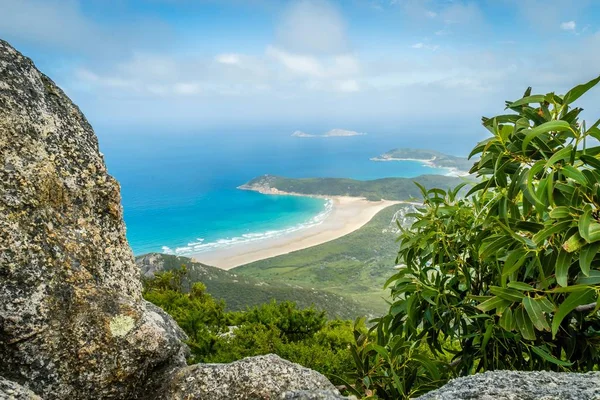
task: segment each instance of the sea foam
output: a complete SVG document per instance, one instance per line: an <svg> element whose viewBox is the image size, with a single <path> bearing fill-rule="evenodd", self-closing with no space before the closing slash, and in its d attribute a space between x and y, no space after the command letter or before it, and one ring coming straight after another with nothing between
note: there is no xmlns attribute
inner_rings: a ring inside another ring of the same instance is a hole
<svg viewBox="0 0 600 400"><path fill-rule="evenodd" d="M333 201L328 199L325 204L323 211L318 214L307 221L287 228L276 230L270 230L262 232L252 232L229 238L223 238L210 242L205 242L205 238L198 238L194 241L189 242L186 246L175 247L175 250L168 246L162 246L162 253L167 254L185 256L196 254L253 242L281 237L302 230L319 225L329 216L333 208Z"/></svg>

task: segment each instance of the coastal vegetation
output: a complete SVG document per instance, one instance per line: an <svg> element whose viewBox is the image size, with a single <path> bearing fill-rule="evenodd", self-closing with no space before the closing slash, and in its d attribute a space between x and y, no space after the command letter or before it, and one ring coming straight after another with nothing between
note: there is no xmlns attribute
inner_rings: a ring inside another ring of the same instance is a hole
<svg viewBox="0 0 600 400"><path fill-rule="evenodd" d="M600 248L600 146L596 146L600 133L600 120L588 127L577 119L582 109L570 105L600 81L600 77L560 95L553 93L533 96L529 88L521 99L506 104L513 113L483 119L483 125L493 135L473 148L471 156L480 155L482 159L471 169L482 181L470 190L467 197L457 196L458 188L449 191L421 187L424 203L413 216L417 219L409 229L402 230L397 261L403 265L386 283L393 299L387 314L376 320L368 335L360 335L353 347L357 368L351 387L360 395L367 393L382 398L404 398L414 396L442 383L450 377L497 369L526 370L589 371L600 367L600 260L597 253Z"/></svg>
<svg viewBox="0 0 600 400"><path fill-rule="evenodd" d="M272 301L237 312L226 311L225 301L214 299L206 290L206 286L200 282L193 283L190 290L184 291L185 282L189 279L187 268L177 268L155 274L152 278L144 280L143 297L168 312L188 336L187 343L191 351L190 363L207 362L231 362L246 357L274 353L284 358L320 372L330 377L334 382L341 383L339 376L343 376L352 366L352 356L348 349L354 339L352 322L335 319L329 321L325 313L312 307L301 308L291 301L278 302ZM358 327L358 331L366 331L364 325Z"/></svg>
<svg viewBox="0 0 600 400"><path fill-rule="evenodd" d="M311 195L364 197L368 200L376 201L381 200L397 200L401 201L412 200L420 197L420 192L414 181L426 187L437 187L450 188L464 181L460 178L438 175L424 175L413 178L387 178L365 181L343 178L288 178L270 175L265 175L254 179L241 186L240 189L254 190L267 193L271 193L274 189L281 192Z"/></svg>
<svg viewBox="0 0 600 400"><path fill-rule="evenodd" d="M180 275L177 288L185 293L190 293L195 283L200 282L204 284L206 293L216 300L222 300L225 305L225 311L242 311L250 307L268 303L274 300L278 302L289 301L296 303L300 308L313 307L318 310L325 311L330 318L353 319L360 315L374 315L375 311L373 307L359 303L351 297L351 293L336 293L320 289L307 283L278 280L273 276L255 276L239 274L234 271L227 271L200 263L186 257L154 253L136 257L136 262L142 270L142 274L148 279L152 278L154 272L167 272L185 269L185 273Z"/></svg>

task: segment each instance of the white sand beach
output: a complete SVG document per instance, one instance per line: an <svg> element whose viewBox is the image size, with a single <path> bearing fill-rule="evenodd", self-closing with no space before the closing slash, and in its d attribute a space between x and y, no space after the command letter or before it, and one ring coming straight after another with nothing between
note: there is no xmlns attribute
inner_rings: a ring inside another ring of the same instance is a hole
<svg viewBox="0 0 600 400"><path fill-rule="evenodd" d="M382 209L402 202L396 201L368 201L362 198L335 196L323 196L333 201L332 210L322 223L282 236L233 246L191 255L194 260L224 269L229 269L252 262L288 253L321 244L338 238L357 230L368 222ZM276 192L270 192L274 195L288 193Z"/></svg>

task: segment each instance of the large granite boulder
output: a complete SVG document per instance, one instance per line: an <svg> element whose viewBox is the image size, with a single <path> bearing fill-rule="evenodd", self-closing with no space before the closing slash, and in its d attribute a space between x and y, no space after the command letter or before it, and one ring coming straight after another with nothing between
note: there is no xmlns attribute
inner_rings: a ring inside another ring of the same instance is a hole
<svg viewBox="0 0 600 400"><path fill-rule="evenodd" d="M214 400L245 399L276 399L284 396L286 392L301 390L306 391L313 391L326 390L332 393L337 393L337 389L320 373L290 362L275 355L270 354L265 356L250 357L228 364L198 364L176 371L167 381L159 397L166 399L182 400L209 399ZM289 398L309 398L307 397L285 397Z"/></svg>
<svg viewBox="0 0 600 400"><path fill-rule="evenodd" d="M454 379L440 389L427 393L416 400L600 400L600 372L591 372L583 374L573 373L562 373L541 371L537 372L499 371L491 371L475 375Z"/></svg>
<svg viewBox="0 0 600 400"><path fill-rule="evenodd" d="M37 70L31 61L0 39L0 375L25 386L47 399L122 398L134 396L163 370L185 365L185 347L180 340L185 336L169 316L142 300L139 273L125 235L118 182L108 174L93 130L81 112L51 80Z"/></svg>
<svg viewBox="0 0 600 400"><path fill-rule="evenodd" d="M184 333L168 315L142 298L139 270L126 239L118 182L108 174L93 130L81 112L51 80L36 69L32 62L0 39L0 377L0 398L8 398L79 399L192 398L215 399L243 398L274 399L289 391L297 391L294 398L317 398L323 393L338 394L323 375L272 356L252 358L228 365L200 365L185 367L186 348Z"/></svg>

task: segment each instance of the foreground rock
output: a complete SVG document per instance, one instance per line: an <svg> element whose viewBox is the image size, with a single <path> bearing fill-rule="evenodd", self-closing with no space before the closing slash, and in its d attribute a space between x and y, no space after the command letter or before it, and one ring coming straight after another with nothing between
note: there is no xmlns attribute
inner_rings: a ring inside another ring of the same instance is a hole
<svg viewBox="0 0 600 400"><path fill-rule="evenodd" d="M301 390L318 390L322 389L337 392L335 388L324 376L319 373L290 362L272 354L264 356L252 357L228 364L197 364L178 371L172 376L164 387L160 397L168 399L183 399L187 400L198 399L225 400L232 399L276 399L290 391ZM295 397L301 399L306 397Z"/></svg>
<svg viewBox="0 0 600 400"><path fill-rule="evenodd" d="M0 378L0 399L23 400L40 400L40 397L28 389L14 382L9 381L1 377Z"/></svg>
<svg viewBox="0 0 600 400"><path fill-rule="evenodd" d="M118 182L108 174L93 130L81 112L50 79L38 71L30 60L24 57L4 41L0 40L0 377L0 398L32 398L33 392L45 399L117 399L156 398L157 393L163 393L163 398L177 398L184 393L195 398L257 398L272 399L289 390L333 389L331 385L322 375L273 357L261 357L229 365L184 367L188 348L182 343L186 336L169 315L142 299L139 270L126 239Z"/></svg>
<svg viewBox="0 0 600 400"><path fill-rule="evenodd" d="M544 371L538 372L493 371L466 377L458 378L453 380L441 388L418 398L417 400L600 400L600 372L592 372L584 374L548 372Z"/></svg>
<svg viewBox="0 0 600 400"><path fill-rule="evenodd" d="M139 273L125 235L118 182L107 173L94 132L82 113L51 80L36 69L33 63L4 42L0 41L0 374L13 382L24 383L35 392L46 398L120 398L134 396L167 369L185 365L185 346L180 342L184 334L167 315L142 300Z"/></svg>

